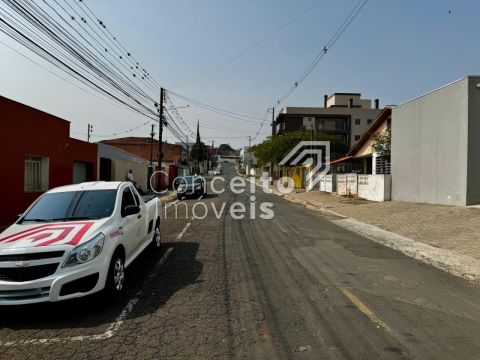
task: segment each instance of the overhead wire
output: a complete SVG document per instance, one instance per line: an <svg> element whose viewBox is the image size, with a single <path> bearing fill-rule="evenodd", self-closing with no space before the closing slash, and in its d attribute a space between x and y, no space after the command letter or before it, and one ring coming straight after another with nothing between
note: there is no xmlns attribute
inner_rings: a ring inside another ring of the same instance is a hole
<svg viewBox="0 0 480 360"><path fill-rule="evenodd" d="M344 33L353 21L358 15L364 7L369 0L361 0L356 3L354 8L348 15L343 22L338 28L334 34L323 47L322 49L310 65L307 66L307 67L300 76L287 91L287 92L278 99L274 107L275 108L288 98L298 87L311 73L318 64L324 57L327 53Z"/></svg>
<svg viewBox="0 0 480 360"><path fill-rule="evenodd" d="M263 43L274 35L295 22L299 19L305 15L318 5L322 0L318 0L310 6L292 18L288 21L269 33L268 34L247 47L229 59L224 62L201 74L177 86L173 87L173 89L177 89L185 86L197 81L210 75L215 72L220 70L232 63L239 58L258 46Z"/></svg>
<svg viewBox="0 0 480 360"><path fill-rule="evenodd" d="M151 109L154 105L158 106L155 101L135 84L111 61L99 52L100 57L93 53L92 49L98 53L95 47L57 11L46 0L42 0L54 12L49 14L33 2L29 1L3 0L6 5L17 14L16 18L5 7L1 7L3 14L0 26L1 31L59 69L69 74L90 88L117 101L124 106L140 114L151 118L156 116L156 110ZM89 45L90 49L56 20L52 18L53 13ZM149 103L147 107L144 103L145 99ZM40 31L33 32L33 28ZM58 0L54 2L59 5Z"/></svg>

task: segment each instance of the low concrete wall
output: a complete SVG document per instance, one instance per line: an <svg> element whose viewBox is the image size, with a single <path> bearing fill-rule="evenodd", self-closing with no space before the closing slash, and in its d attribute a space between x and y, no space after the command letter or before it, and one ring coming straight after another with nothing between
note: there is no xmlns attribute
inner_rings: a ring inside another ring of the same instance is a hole
<svg viewBox="0 0 480 360"><path fill-rule="evenodd" d="M340 195L346 195L348 194L347 187L347 175L345 174L337 174L336 177L336 183L337 193Z"/></svg>
<svg viewBox="0 0 480 360"><path fill-rule="evenodd" d="M336 175L327 175L324 177L325 181L325 190L323 191L331 193L336 192Z"/></svg>
<svg viewBox="0 0 480 360"><path fill-rule="evenodd" d="M365 199L373 201L377 201L381 202L390 200L391 194L391 175L358 175L358 196Z"/></svg>
<svg viewBox="0 0 480 360"><path fill-rule="evenodd" d="M347 174L347 194L350 195L356 196L358 193L358 175L356 174Z"/></svg>
<svg viewBox="0 0 480 360"><path fill-rule="evenodd" d="M336 190L339 195L351 195L356 196L358 192L358 186L357 188L358 179L358 175L353 173L349 174L336 174L336 181L332 179L332 185L334 181L336 184ZM332 192L334 191L332 188Z"/></svg>
<svg viewBox="0 0 480 360"><path fill-rule="evenodd" d="M319 189L321 192L325 192L325 176L324 176L322 177L321 178L319 184Z"/></svg>

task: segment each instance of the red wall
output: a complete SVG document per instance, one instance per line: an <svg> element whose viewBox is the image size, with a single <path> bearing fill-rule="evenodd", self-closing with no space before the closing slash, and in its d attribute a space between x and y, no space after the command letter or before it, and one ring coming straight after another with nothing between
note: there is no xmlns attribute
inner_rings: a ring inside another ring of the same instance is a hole
<svg viewBox="0 0 480 360"><path fill-rule="evenodd" d="M73 176L73 161L79 161L88 163L91 170L88 175L89 180L97 180L97 145L70 138L69 135L70 123L66 121L38 110L0 96L0 122L1 126L0 141L2 148L0 152L0 164L1 168L0 183L1 204L0 213L0 225L10 224L16 214L23 212L41 193L24 193L24 161L26 155L49 157L49 188L71 184Z"/></svg>

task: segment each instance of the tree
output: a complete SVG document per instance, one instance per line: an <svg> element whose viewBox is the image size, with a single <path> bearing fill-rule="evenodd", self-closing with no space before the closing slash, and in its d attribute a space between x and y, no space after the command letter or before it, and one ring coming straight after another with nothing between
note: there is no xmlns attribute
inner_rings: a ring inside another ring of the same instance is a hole
<svg viewBox="0 0 480 360"><path fill-rule="evenodd" d="M289 132L279 135L271 136L261 143L253 146L251 150L255 155L260 165L267 165L273 162L273 163L277 164L301 141L312 141L312 131L301 130L299 131ZM335 158L338 154L345 154L349 150L341 135L330 135L321 132L316 135L316 141L330 141L331 158Z"/></svg>
<svg viewBox="0 0 480 360"><path fill-rule="evenodd" d="M190 159L191 159L196 162L200 159L200 161L207 158L207 146L202 142L198 143L194 143L190 152ZM198 150L200 147L200 151Z"/></svg>
<svg viewBox="0 0 480 360"><path fill-rule="evenodd" d="M231 144L220 144L219 147L219 152L223 153L225 152L229 152L236 151L229 145Z"/></svg>
<svg viewBox="0 0 480 360"><path fill-rule="evenodd" d="M386 129L386 130L380 133L374 134L373 137L372 149L381 156L390 157L391 151L391 129Z"/></svg>

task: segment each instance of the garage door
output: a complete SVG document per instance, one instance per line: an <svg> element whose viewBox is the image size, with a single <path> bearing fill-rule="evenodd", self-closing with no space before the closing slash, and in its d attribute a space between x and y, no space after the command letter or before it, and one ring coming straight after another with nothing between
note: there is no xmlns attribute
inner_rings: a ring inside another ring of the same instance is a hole
<svg viewBox="0 0 480 360"><path fill-rule="evenodd" d="M84 182L88 181L87 180L87 164L82 162L78 162L74 161L73 164L73 183L76 184Z"/></svg>

